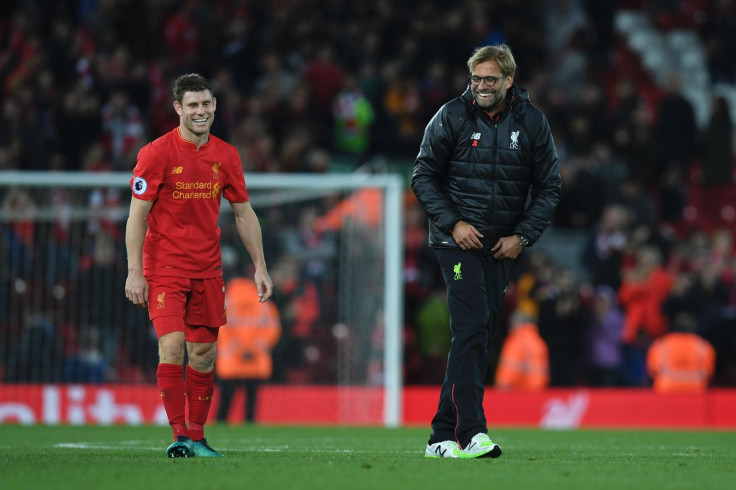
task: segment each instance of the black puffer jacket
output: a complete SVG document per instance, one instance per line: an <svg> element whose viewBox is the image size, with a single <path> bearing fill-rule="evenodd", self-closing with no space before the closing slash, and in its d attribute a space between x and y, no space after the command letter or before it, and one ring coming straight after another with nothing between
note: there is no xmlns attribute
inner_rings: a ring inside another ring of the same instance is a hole
<svg viewBox="0 0 736 490"><path fill-rule="evenodd" d="M561 183L557 154L548 122L543 113L531 104L525 88L512 85L507 94L508 102L506 109L494 121L476 105L469 87L464 94L443 105L427 125L414 168L411 184L413 191L429 217L429 245L435 247L458 247L449 232L459 220L473 224L484 237L484 246L491 246L501 237L522 233L533 244L551 222L560 197Z"/></svg>

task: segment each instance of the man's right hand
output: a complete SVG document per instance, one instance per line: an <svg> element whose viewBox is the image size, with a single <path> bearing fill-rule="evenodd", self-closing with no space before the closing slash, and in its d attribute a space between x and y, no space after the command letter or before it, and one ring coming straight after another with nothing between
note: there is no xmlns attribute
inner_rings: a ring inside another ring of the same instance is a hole
<svg viewBox="0 0 736 490"><path fill-rule="evenodd" d="M452 231L452 237L462 250L481 249L484 247L480 240L483 236L474 226L461 220L456 223Z"/></svg>
<svg viewBox="0 0 736 490"><path fill-rule="evenodd" d="M129 274L126 280L125 289L126 298L138 307L146 308L147 306L149 291L149 287L145 277L141 274Z"/></svg>

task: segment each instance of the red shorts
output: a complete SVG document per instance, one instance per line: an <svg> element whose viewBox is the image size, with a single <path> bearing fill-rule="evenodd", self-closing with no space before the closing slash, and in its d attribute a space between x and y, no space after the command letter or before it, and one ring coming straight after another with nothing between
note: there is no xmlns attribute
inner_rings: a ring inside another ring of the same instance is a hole
<svg viewBox="0 0 736 490"><path fill-rule="evenodd" d="M222 277L203 279L192 279L169 276L151 276L147 278L149 289L149 317L153 323L159 338L164 335L176 331L184 331L188 342L208 343L216 341L219 327L227 322L225 306L225 293L224 281Z"/></svg>

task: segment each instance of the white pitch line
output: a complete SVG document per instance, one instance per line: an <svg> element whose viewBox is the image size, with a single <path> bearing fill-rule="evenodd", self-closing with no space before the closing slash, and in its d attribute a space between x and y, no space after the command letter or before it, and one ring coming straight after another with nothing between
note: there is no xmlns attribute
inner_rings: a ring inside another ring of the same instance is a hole
<svg viewBox="0 0 736 490"><path fill-rule="evenodd" d="M86 443L58 443L53 446L54 447L72 449L94 449L117 450L126 450L130 448L126 447L116 446L111 446L94 443ZM148 447L150 448L137 448L140 449L158 450L161 448Z"/></svg>
<svg viewBox="0 0 736 490"><path fill-rule="evenodd" d="M256 452L278 453L285 452L299 452L322 453L345 454L372 454L377 452L370 450L338 449L298 448L291 448L286 445L281 447L250 447L233 449L227 448L222 448L223 452L243 453ZM141 446L142 441L119 441L119 445L113 446L102 443L89 442L59 443L53 445L53 447L68 449L91 450L128 450L130 446L134 446L138 445L137 449L146 449L154 451L160 451L162 447L149 447ZM417 451L380 451L384 453L399 454L413 454Z"/></svg>

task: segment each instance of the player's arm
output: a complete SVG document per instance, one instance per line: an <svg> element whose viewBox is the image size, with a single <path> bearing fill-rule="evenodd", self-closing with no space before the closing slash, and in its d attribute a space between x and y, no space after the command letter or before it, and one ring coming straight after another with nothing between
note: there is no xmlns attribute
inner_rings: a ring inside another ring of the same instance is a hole
<svg viewBox="0 0 736 490"><path fill-rule="evenodd" d="M270 298L272 293L273 285L267 270L263 249L261 228L256 215L249 202L241 202L243 203L232 202L231 205L235 215L236 225L239 235L251 258L255 266L255 272L254 279L257 286L260 302L264 302Z"/></svg>
<svg viewBox="0 0 736 490"><path fill-rule="evenodd" d="M146 307L148 296L148 284L143 274L142 259L143 246L146 232L146 218L153 205L153 201L145 201L133 197L131 201L129 216L127 221L125 238L126 244L128 267L128 275L126 280L125 289L126 298L138 306L142 307Z"/></svg>

